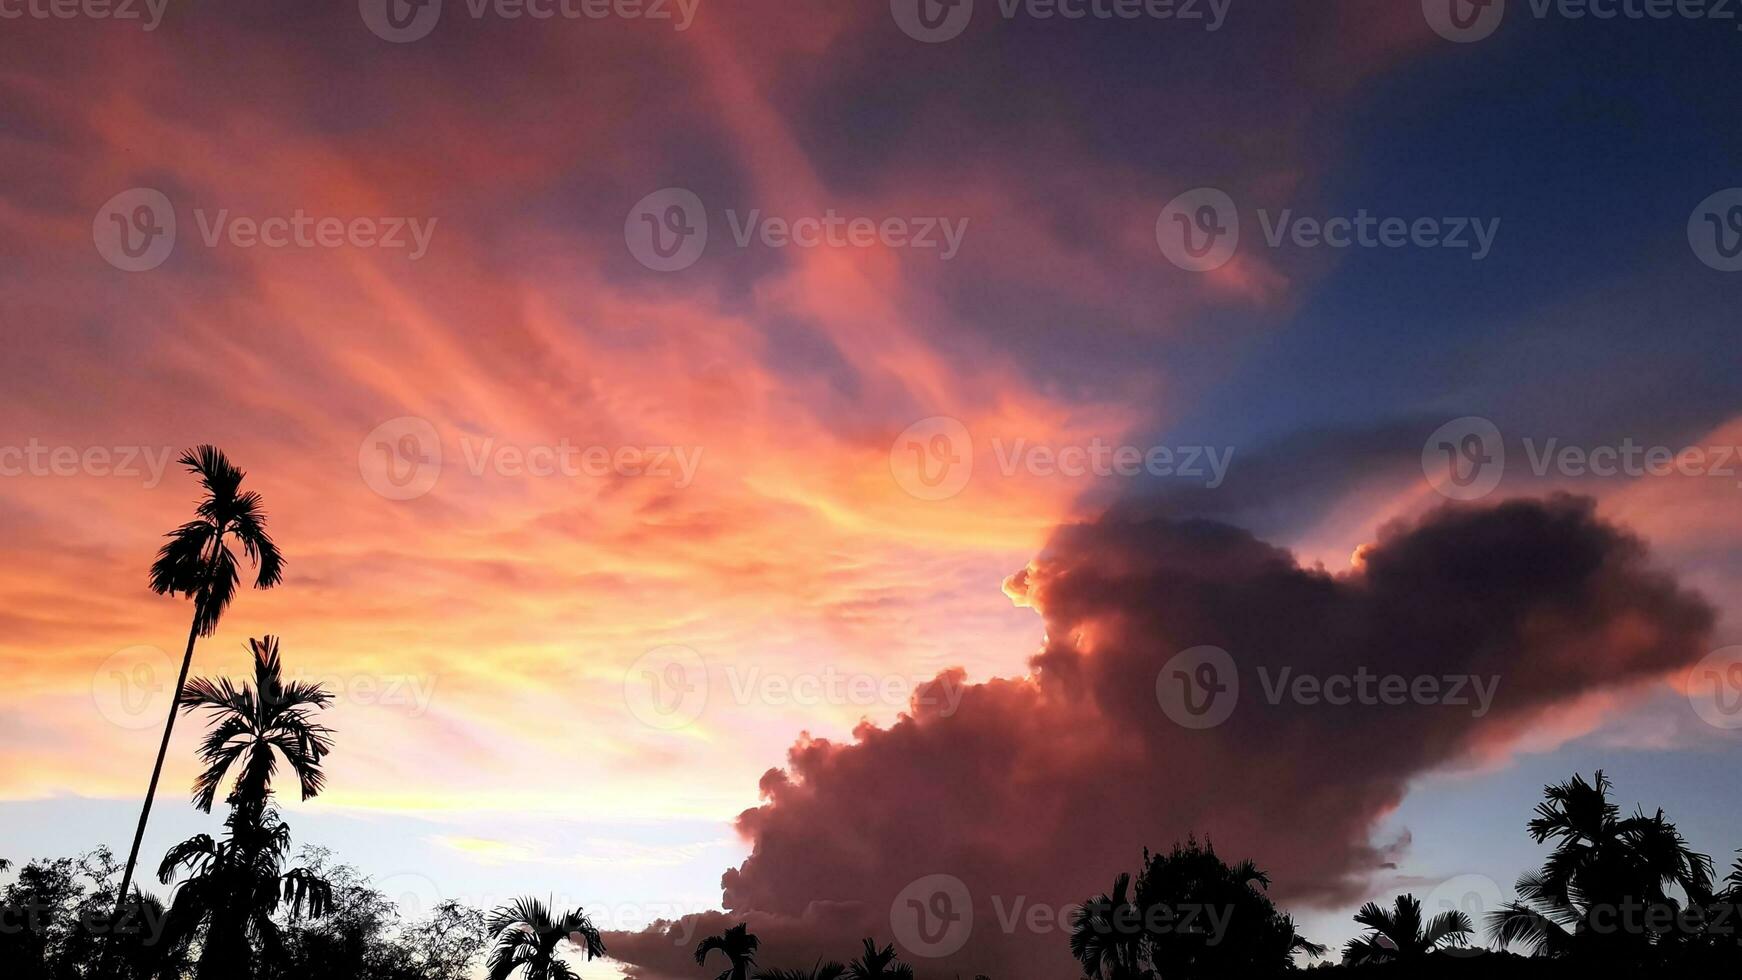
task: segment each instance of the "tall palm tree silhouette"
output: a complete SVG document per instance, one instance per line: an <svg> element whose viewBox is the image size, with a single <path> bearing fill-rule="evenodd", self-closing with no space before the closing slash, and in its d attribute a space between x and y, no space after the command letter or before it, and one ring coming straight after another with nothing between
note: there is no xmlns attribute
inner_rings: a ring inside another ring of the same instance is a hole
<svg viewBox="0 0 1742 980"><path fill-rule="evenodd" d="M500 907L491 914L487 924L488 932L496 936L496 943L486 962L488 980L505 980L519 969L526 980L578 980L578 976L556 954L556 947L565 939L578 946L589 960L605 954L605 947L599 931L582 909L577 908L559 917L544 903L532 897L522 897L511 905Z"/></svg>
<svg viewBox="0 0 1742 980"><path fill-rule="evenodd" d="M227 837L220 841L202 833L173 847L165 856L158 871L161 883L169 885L179 868L188 870L190 876L176 889L163 937L165 951L185 950L201 924L207 926L196 972L197 980L224 980L254 976L253 951L257 945L272 965L283 961L281 930L273 915L284 907L293 921L306 911L309 915L324 916L332 904L332 885L304 867L282 870L291 846L290 832L273 805L237 804L226 821Z"/></svg>
<svg viewBox="0 0 1742 980"><path fill-rule="evenodd" d="M1142 927L1143 917L1129 897L1131 877L1128 873L1121 873L1116 877L1113 890L1091 899L1073 912L1070 939L1071 954L1082 964L1084 976L1093 980L1141 980L1154 975L1144 967L1146 935Z"/></svg>
<svg viewBox="0 0 1742 980"><path fill-rule="evenodd" d="M758 937L748 933L747 924L741 923L728 929L721 935L707 937L698 944L695 951L696 964L703 965L710 951L720 950L728 960L728 967L717 976L716 980L747 980L750 970L755 964L755 953L759 945Z"/></svg>
<svg viewBox="0 0 1742 980"><path fill-rule="evenodd" d="M879 949L872 938L864 938L862 955L851 961L842 975L846 980L914 980L914 972L911 966L899 962L893 943Z"/></svg>
<svg viewBox="0 0 1742 980"><path fill-rule="evenodd" d="M1693 851L1661 810L1648 818L1641 809L1633 817L1621 818L1619 807L1608 799L1611 783L1600 769L1592 783L1575 774L1569 781L1547 787L1528 830L1538 843L1557 842L1539 872L1522 874L1516 887L1519 899L1489 914L1489 929L1501 944L1520 943L1541 956L1578 955L1613 966L1643 959L1655 939L1648 929L1617 928L1607 920L1630 907L1679 911L1680 905L1668 890L1674 886L1695 904L1710 900L1714 871L1710 857Z"/></svg>
<svg viewBox="0 0 1742 980"><path fill-rule="evenodd" d="M126 900L198 637L212 635L235 593L239 580L238 562L227 541L233 538L256 568L255 588L272 588L282 581L284 560L265 528L266 519L258 492L239 490L245 474L214 446L202 445L183 454L177 461L197 476L206 493L195 508L195 519L170 532L150 570L150 587L155 593L183 595L194 600L194 612L183 660L145 799L117 894L117 909Z"/></svg>
<svg viewBox="0 0 1742 980"><path fill-rule="evenodd" d="M290 849L290 833L272 803L271 780L282 756L298 779L304 800L314 796L324 783L321 761L331 748L331 731L313 720L313 713L330 704L333 695L314 684L284 683L277 637L249 640L254 668L254 686L198 677L186 685L177 706L188 713L206 709L211 727L198 752L206 766L194 783L195 805L208 812L231 767L240 768L226 801L231 807L223 842L201 833L169 850L159 867L159 880L168 885L179 867L191 874L176 892L166 933L173 949L190 941L195 928L207 926L198 966L199 980L252 975L253 950L258 946L273 963L282 959L279 928L272 916L283 906L294 920L306 909L311 915L323 915L332 904L331 884L307 869L282 870Z"/></svg>
<svg viewBox="0 0 1742 980"><path fill-rule="evenodd" d="M1344 949L1344 963L1359 964L1399 961L1408 962L1417 961L1444 945L1458 945L1475 930L1467 914L1461 911L1447 911L1424 923L1421 903L1412 895L1400 895L1395 898L1393 908L1388 910L1373 902L1366 903L1355 915L1355 921L1370 930L1369 935L1349 940Z"/></svg>
<svg viewBox="0 0 1742 980"><path fill-rule="evenodd" d="M320 762L331 750L331 730L313 720L311 712L327 707L334 695L315 684L283 681L278 637L249 640L255 668L255 685L237 687L228 679L195 678L180 696L180 705L187 713L206 708L213 724L198 752L205 766L194 784L194 803L200 809L209 813L217 792L231 767L241 764L227 802L238 805L263 805L281 755L299 782L302 800L313 798L326 783Z"/></svg>

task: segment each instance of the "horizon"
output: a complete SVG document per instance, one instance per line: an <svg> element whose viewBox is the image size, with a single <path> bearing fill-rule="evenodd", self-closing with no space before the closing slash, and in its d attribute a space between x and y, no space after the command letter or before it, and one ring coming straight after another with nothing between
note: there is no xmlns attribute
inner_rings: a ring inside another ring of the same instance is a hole
<svg viewBox="0 0 1742 980"><path fill-rule="evenodd" d="M622 960L575 962L582 976L680 977L652 921L752 921L769 966L850 957L869 922L924 976L1069 969L1067 912L1190 836L1271 873L1267 895L1336 960L1361 906L1403 895L1495 909L1548 854L1525 830L1546 787L1603 770L1624 813L1661 809L1723 875L1741 847L1742 384L1735 355L1742 272L1742 135L1732 91L1742 28L1708 11L1575 16L1564 2L1102 3L1073 18L1028 0L846 4L265 2L240 11L160 0L121 18L74 0L0 19L5 432L0 434L0 856L15 863L131 846L194 604L150 589L151 562L202 492L177 456L210 443L244 471L286 560L282 584L238 593L193 655L190 677L249 678L249 640L278 637L286 676L326 686L334 744L313 799L273 784L294 839L357 869L413 917L450 898L486 910L525 894L585 907ZM225 824L187 804L204 718L182 714L170 742L134 880L162 896L156 862L175 843ZM901 917L958 887L973 907L943 953Z"/></svg>

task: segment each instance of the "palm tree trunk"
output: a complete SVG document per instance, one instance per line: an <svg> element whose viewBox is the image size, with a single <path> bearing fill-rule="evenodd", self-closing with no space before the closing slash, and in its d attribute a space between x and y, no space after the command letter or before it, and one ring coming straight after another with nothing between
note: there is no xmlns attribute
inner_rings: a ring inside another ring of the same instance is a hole
<svg viewBox="0 0 1742 980"><path fill-rule="evenodd" d="M174 694L170 706L156 761L119 888L116 904L116 913L120 914L135 868L138 855L158 784L178 709L180 697L188 675L197 638L200 618L196 597L196 608Z"/></svg>

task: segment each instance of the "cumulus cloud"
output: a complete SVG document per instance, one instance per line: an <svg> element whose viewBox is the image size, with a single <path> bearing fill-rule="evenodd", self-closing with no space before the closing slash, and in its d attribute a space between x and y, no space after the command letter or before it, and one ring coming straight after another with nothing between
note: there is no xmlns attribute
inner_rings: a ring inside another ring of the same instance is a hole
<svg viewBox="0 0 1742 980"><path fill-rule="evenodd" d="M1115 872L1136 866L1143 848L1209 833L1223 854L1252 858L1274 875L1277 898L1302 905L1348 902L1408 841L1375 842L1374 829L1419 773L1507 751L1543 723L1562 722L1580 702L1620 697L1699 659L1713 616L1705 601L1653 566L1641 539L1598 516L1591 500L1558 496L1483 506L1447 506L1414 521L1386 526L1346 572L1302 567L1289 552L1228 524L1205 520L1106 521L1063 528L1043 555L1005 582L1009 595L1043 615L1048 633L1027 677L971 685L953 714L916 697L912 712L886 729L862 724L850 743L802 737L760 783L765 802L738 818L753 853L722 877L726 913L613 940L613 953L656 976L677 968L675 935L745 919L763 933L765 962L803 966L820 955L849 956L861 935L904 938L892 924L891 904L916 878L945 873L963 881L972 904L971 937L955 954L932 960L908 953L924 975L1063 976L1070 963L1062 926L1027 918L1033 906L1060 909L1106 888ZM1227 651L1239 683L1224 721L1209 728L1186 728L1164 711L1157 693L1180 653L1207 644ZM1404 677L1412 694L1385 696L1377 677ZM1367 694L1328 681L1368 675ZM1324 687L1295 688L1303 676Z"/></svg>

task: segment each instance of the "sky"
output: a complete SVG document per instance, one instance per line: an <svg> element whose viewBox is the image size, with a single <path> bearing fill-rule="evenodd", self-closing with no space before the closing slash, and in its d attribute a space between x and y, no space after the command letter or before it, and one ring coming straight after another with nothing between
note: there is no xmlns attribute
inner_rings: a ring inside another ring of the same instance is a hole
<svg viewBox="0 0 1742 980"><path fill-rule="evenodd" d="M249 637L279 635L290 671L336 691L328 789L283 807L296 836L360 867L412 911L449 897L486 907L527 892L587 907L628 969L667 978L701 927L752 920L772 964L846 955L873 928L923 968L1021 978L1026 964L1068 967L1062 932L1000 925L1015 904L1065 908L1193 832L1274 872L1273 895L1321 942L1353 936L1352 908L1399 893L1498 901L1542 855L1523 829L1543 784L1604 767L1623 805L1663 806L1695 845L1727 864L1739 834L1742 429L1735 312L1742 295L1742 136L1733 84L1742 24L1719 7L1414 0L1115 4L824 2L207 4L0 3L0 842L11 859L128 845L191 610L145 587L160 535L187 519L197 488L173 458L213 442L246 470L290 564L283 586L243 593L193 660L196 676L244 675ZM1321 680L1358 673L1493 683L1487 703L1332 704L1276 687L1283 668ZM143 854L220 823L186 804L199 724L179 723ZM938 952L899 912L944 874L973 901L959 948ZM1242 685L1211 724L1167 682L1205 669Z"/></svg>

